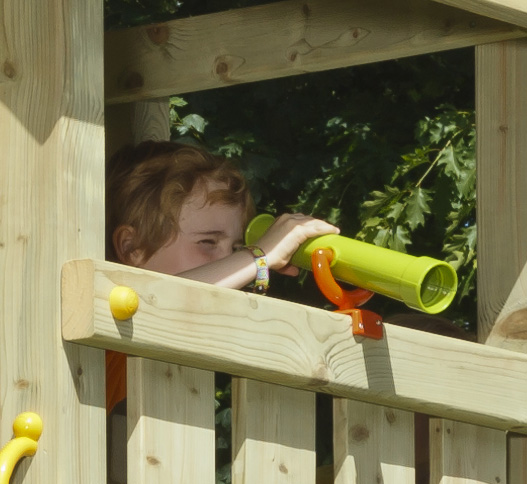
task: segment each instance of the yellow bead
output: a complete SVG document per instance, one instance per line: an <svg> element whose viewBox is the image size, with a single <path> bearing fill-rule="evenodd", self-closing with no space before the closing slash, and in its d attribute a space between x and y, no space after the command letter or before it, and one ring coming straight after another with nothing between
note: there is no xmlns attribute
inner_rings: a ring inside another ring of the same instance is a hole
<svg viewBox="0 0 527 484"><path fill-rule="evenodd" d="M139 303L139 299L137 293L131 288L124 286L115 286L112 290L109 297L110 309L115 319L124 321L131 318L137 311Z"/></svg>
<svg viewBox="0 0 527 484"><path fill-rule="evenodd" d="M15 437L27 437L35 441L39 439L43 429L43 424L40 416L35 413L31 412L23 412L16 417L13 424L13 430Z"/></svg>

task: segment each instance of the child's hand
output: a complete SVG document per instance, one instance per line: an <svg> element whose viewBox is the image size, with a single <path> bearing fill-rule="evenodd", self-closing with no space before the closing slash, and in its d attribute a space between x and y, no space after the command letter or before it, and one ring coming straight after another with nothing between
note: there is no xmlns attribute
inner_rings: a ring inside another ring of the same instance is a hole
<svg viewBox="0 0 527 484"><path fill-rule="evenodd" d="M298 274L298 269L289 265L289 261L300 245L308 239L328 234L338 234L340 229L324 221L301 214L286 214L277 218L271 226L256 244L263 250L266 255L269 268L288 275L294 275Z"/></svg>

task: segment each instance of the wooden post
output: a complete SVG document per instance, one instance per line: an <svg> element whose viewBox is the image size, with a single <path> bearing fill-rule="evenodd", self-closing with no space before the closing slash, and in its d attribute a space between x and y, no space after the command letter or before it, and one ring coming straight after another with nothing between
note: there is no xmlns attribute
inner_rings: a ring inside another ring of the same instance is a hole
<svg viewBox="0 0 527 484"><path fill-rule="evenodd" d="M197 483L204 484L213 484L215 476L214 461L214 373L212 372L148 359L129 357L127 365L128 375L128 484L142 484L150 482L163 482L175 484Z"/></svg>
<svg viewBox="0 0 527 484"><path fill-rule="evenodd" d="M478 338L482 343L527 353L527 294L525 287L527 280L527 192L525 188L527 181L527 89L525 85L527 74L527 41L525 39L479 46L476 50L476 105L478 138L478 213ZM522 482L527 460L527 448L525 437L514 437L509 439L509 450L508 471L511 484Z"/></svg>
<svg viewBox="0 0 527 484"><path fill-rule="evenodd" d="M525 333L527 326L527 295L524 286L527 274L524 268L527 262L527 168L527 91L526 87L527 71L527 39L479 46L476 51L477 71L477 118L478 140L477 150L478 192L478 335L481 342L516 350L527 352Z"/></svg>
<svg viewBox="0 0 527 484"><path fill-rule="evenodd" d="M445 484L474 484L503 483L507 482L506 449L506 433L502 431L449 420L431 418L430 423L430 482Z"/></svg>
<svg viewBox="0 0 527 484"><path fill-rule="evenodd" d="M233 451L232 480L233 484L252 483L301 484L314 484L316 475L315 442L315 393L242 378L233 378L232 394L233 400Z"/></svg>
<svg viewBox="0 0 527 484"><path fill-rule="evenodd" d="M525 352L527 348L522 328L527 328L527 300L523 285L527 272L523 270L527 259L527 196L524 187L527 177L527 167L525 163L527 119L527 91L524 86L527 73L527 44L525 40L519 40L476 46L477 177L478 183L478 340L483 343ZM505 445L495 446L496 441L503 442L506 437L499 431L488 429L475 429L470 425L444 421L435 428L441 429L442 438L431 428L432 442L431 447L437 467L433 470L437 476L462 472L451 467L456 465L449 455L458 455L459 449L455 441L444 433L444 429L456 434L465 449L478 448L477 454L470 459L481 462L476 467L462 470L465 476L476 479L483 468L493 474L497 472L502 480L507 459ZM526 449L520 437L511 441L510 446L519 455ZM509 468L509 475L513 475L515 469Z"/></svg>
<svg viewBox="0 0 527 484"><path fill-rule="evenodd" d="M414 431L414 417L413 413L402 410L340 398L334 398L334 452L335 484L383 483L387 484L415 484Z"/></svg>
<svg viewBox="0 0 527 484"><path fill-rule="evenodd" d="M104 140L103 117L103 9L100 0L54 2L43 0L2 0L0 8L2 14L0 44L2 75L0 79L0 144L2 148L0 167L0 312L0 395L1 409L0 446L12 437L11 423L18 412L32 410L42 417L44 428L36 455L21 462L10 482L49 484L53 482L100 483L106 480L105 461L104 362L102 351L64 342L61 337L60 318L60 274L63 263L68 259L84 257L102 258L104 254Z"/></svg>

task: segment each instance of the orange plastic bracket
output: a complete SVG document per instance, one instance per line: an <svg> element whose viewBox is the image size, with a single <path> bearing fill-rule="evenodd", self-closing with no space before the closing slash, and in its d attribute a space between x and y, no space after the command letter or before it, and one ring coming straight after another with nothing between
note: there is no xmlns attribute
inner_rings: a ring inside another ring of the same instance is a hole
<svg viewBox="0 0 527 484"><path fill-rule="evenodd" d="M382 317L372 311L356 309L366 302L373 296L374 292L359 288L352 290L344 290L335 280L330 269L330 265L334 255L332 250L327 248L320 248L313 251L311 258L312 268L315 280L319 288L326 298L338 307L337 312L345 313L350 315L352 322L352 334L358 335L380 340L383 336Z"/></svg>

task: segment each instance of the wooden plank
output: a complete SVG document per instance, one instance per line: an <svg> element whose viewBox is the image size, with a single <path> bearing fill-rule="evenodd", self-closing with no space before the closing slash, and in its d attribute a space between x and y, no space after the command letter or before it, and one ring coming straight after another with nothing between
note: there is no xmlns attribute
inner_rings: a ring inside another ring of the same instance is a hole
<svg viewBox="0 0 527 484"><path fill-rule="evenodd" d="M354 484L369 483L398 484L402 483L411 484L415 483L414 425L414 415L410 412L339 398L334 398L334 448L335 484Z"/></svg>
<svg viewBox="0 0 527 484"><path fill-rule="evenodd" d="M525 133L527 129L527 93L524 86L527 73L527 41L512 41L481 46L476 49L476 104L478 139L477 155L478 167L478 334L479 340L487 344L527 353L527 293L525 289L527 282L527 229L524 222L527 215L527 200L524 188L527 178L527 168L524 161L527 144ZM527 448L524 435L509 438L508 476L510 484L525 483L525 463L527 459ZM517 19L526 18L518 14Z"/></svg>
<svg viewBox="0 0 527 484"><path fill-rule="evenodd" d="M527 3L523 0L433 0L443 4L448 5L499 20L523 27L527 29Z"/></svg>
<svg viewBox="0 0 527 484"><path fill-rule="evenodd" d="M128 358L128 484L142 484L148 482L164 482L176 484L198 483L213 484L215 480L214 376L213 372L184 367L177 365L139 358Z"/></svg>
<svg viewBox="0 0 527 484"><path fill-rule="evenodd" d="M101 261L72 261L64 266L63 319L63 336L68 340L180 364L214 370L269 382L277 383L469 422L475 424L527 433L527 355L386 324L384 338L378 341L351 337L348 318L344 315L274 299ZM108 295L115 285L125 285L135 289L140 299L140 308L132 319L116 324L109 311Z"/></svg>
<svg viewBox="0 0 527 484"><path fill-rule="evenodd" d="M1 408L0 443L4 443L12 437L12 421L19 412L30 410L42 416L44 428L36 455L16 468L12 481L32 483L70 482L92 484L106 481L104 386L104 360L102 351L63 342L60 331L60 272L64 261L77 257L104 257L104 225L103 32L102 8L99 0L53 2L37 0L4 0L1 7L2 17L0 38L3 76L0 86L0 141L2 148L0 167L0 395Z"/></svg>
<svg viewBox="0 0 527 484"><path fill-rule="evenodd" d="M506 433L498 430L475 426L464 423L438 419L431 419L430 441L431 455L431 471L430 482L445 484L476 484L503 483L507 482L506 463Z"/></svg>
<svg viewBox="0 0 527 484"><path fill-rule="evenodd" d="M478 339L489 344L527 352L527 295L525 291L527 274L525 267L527 260L527 193L527 165L524 160L527 149L527 91L524 86L527 75L527 40L520 40L481 46L476 49L476 119L478 134L477 140L478 242Z"/></svg>
<svg viewBox="0 0 527 484"><path fill-rule="evenodd" d="M527 480L527 455L527 437L523 435L509 434L508 439L508 484L524 484Z"/></svg>
<svg viewBox="0 0 527 484"><path fill-rule="evenodd" d="M289 0L283 2L176 20L163 24L108 32L105 37L106 55L105 80L107 104L119 103L215 88L250 82L387 60L525 36L526 32L516 27L461 10L422 0L372 0L368 2L352 2L340 0Z"/></svg>
<svg viewBox="0 0 527 484"><path fill-rule="evenodd" d="M233 404L233 451L232 480L233 484L251 483L260 484L272 483L281 484L314 484L316 463L315 448L315 393L241 378L233 378L232 388Z"/></svg>
<svg viewBox="0 0 527 484"><path fill-rule="evenodd" d="M133 120L134 144L136 145L146 140L165 141L170 140L169 97L147 100L134 103L134 113Z"/></svg>

